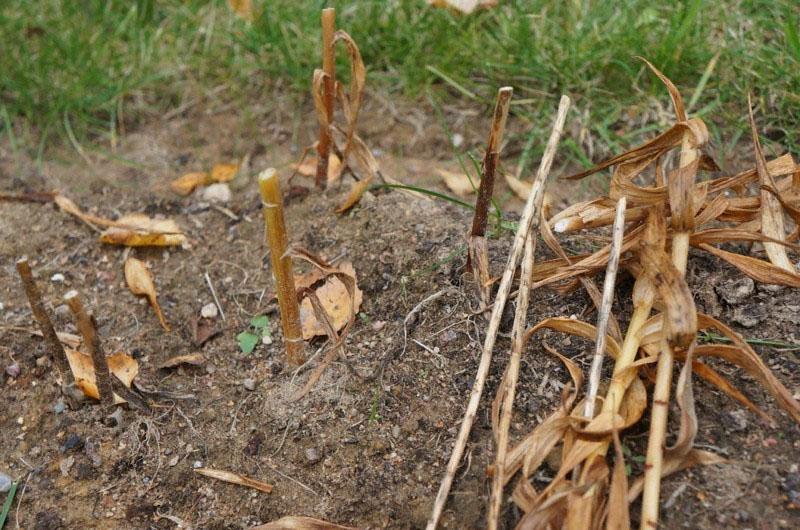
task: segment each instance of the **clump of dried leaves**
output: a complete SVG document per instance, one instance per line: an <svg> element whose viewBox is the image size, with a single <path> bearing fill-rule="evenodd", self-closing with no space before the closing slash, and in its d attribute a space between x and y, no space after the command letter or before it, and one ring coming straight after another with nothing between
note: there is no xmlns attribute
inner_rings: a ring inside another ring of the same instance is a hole
<svg viewBox="0 0 800 530"><path fill-rule="evenodd" d="M794 420L800 422L800 405L744 339L721 321L697 311L685 274L689 246L701 249L729 263L757 282L800 288L800 276L788 256L787 249L797 249L800 221L800 170L789 154L767 161L763 155L751 109L750 120L756 163L754 168L736 175L702 180L700 174L719 169L707 152L708 134L702 119L688 117L679 92L665 76L648 64L669 89L677 119L675 124L652 140L569 178L578 179L613 167L609 195L569 206L541 225L543 241L560 257L534 265L532 288L547 286L565 292L583 285L599 308L598 292L590 277L605 268L612 253L610 243L590 255L568 255L553 235L606 227L614 222L616 201L623 196L627 199L625 235L622 241L620 266L636 278L633 294L634 311L624 337L612 314L605 349L614 360L613 376L595 406L586 408L580 393L585 381L579 366L544 343L544 348L562 362L573 380L564 387L560 406L508 451L504 466L489 469L505 486L516 477L511 498L522 514L517 529L549 528L630 528L629 506L643 491L642 528L657 526L660 478L693 465L723 462L721 456L693 447L697 426L691 377L696 374L767 421L773 420L725 377L703 360L713 356L738 366L762 385ZM648 411L647 379L656 380L649 408L651 429L644 476L627 479L619 437ZM570 318L549 318L528 329L523 338L527 342L544 328L596 341L595 325ZM673 362L683 363L673 392L680 413L679 428L674 445L664 447ZM553 479L541 490L534 485L534 477L547 458L560 447L560 465ZM736 253L716 246L731 242L757 242L763 245L767 259ZM714 329L730 340L725 344L697 344L698 331ZM493 412L495 435L499 437L499 402L503 402L502 385ZM786 217L795 223L794 231L787 234ZM667 167L671 152L676 151L675 165ZM613 446L612 463L605 457ZM584 411L593 408L593 416L585 417Z"/></svg>

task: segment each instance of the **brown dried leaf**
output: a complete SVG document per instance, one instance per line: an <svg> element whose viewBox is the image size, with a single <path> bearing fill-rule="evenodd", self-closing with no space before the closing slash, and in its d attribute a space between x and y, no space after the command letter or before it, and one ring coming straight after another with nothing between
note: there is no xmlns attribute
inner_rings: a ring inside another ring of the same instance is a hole
<svg viewBox="0 0 800 530"><path fill-rule="evenodd" d="M788 286L797 288L800 287L800 274L785 270L772 263L747 256L741 255L720 249L708 244L700 243L699 247L729 263L757 282L768 284L772 284Z"/></svg>
<svg viewBox="0 0 800 530"><path fill-rule="evenodd" d="M249 530L357 530L356 528L339 525L308 517L292 516L286 516L276 521L254 527Z"/></svg>
<svg viewBox="0 0 800 530"><path fill-rule="evenodd" d="M87 396L99 401L99 393L96 385L95 372L91 356L70 348L65 348L67 359L72 373L75 379L76 386ZM116 376L126 387L130 387L139 370L138 362L126 353L117 353L106 357L110 372ZM114 398L115 405L127 402L115 393Z"/></svg>
<svg viewBox="0 0 800 530"><path fill-rule="evenodd" d="M160 364L157 368L162 369L175 367L185 363L194 366L202 366L205 362L205 358L201 353L197 352L197 353L188 354L175 356L168 359L164 362Z"/></svg>
<svg viewBox="0 0 800 530"><path fill-rule="evenodd" d="M662 466L662 479L670 475L675 472L683 470L696 465L706 465L727 463L725 459L713 453L696 449L691 449L686 456L665 454ZM644 477L640 476L634 482L629 489L627 499L629 503L634 501L641 494L644 484Z"/></svg>
<svg viewBox="0 0 800 530"><path fill-rule="evenodd" d="M372 177L368 177L354 183L345 200L336 208L335 212L341 214L346 212L358 203L369 187L372 181Z"/></svg>
<svg viewBox="0 0 800 530"><path fill-rule="evenodd" d="M351 296L341 278L330 274L324 284L315 291L331 321L332 325L337 332L346 326L352 315L357 314L363 299L363 292L357 287L356 274L351 262L344 262L336 268L339 273L350 276L355 284L354 297L354 303L351 302ZM317 319L310 300L305 298L300 305L300 316L304 340L308 340L315 336L327 334L324 325Z"/></svg>
<svg viewBox="0 0 800 530"><path fill-rule="evenodd" d="M100 241L104 243L134 247L145 246L180 246L187 240L173 219L152 219L143 214L134 213L125 215L115 222L100 235Z"/></svg>
<svg viewBox="0 0 800 530"><path fill-rule="evenodd" d="M255 489L267 493L271 493L273 486L264 482L244 476L240 474L226 471L209 468L195 468L195 472L204 476L231 483Z"/></svg>
<svg viewBox="0 0 800 530"><path fill-rule="evenodd" d="M467 175L462 173L454 172L440 168L439 167L436 171L442 179L446 187L458 196L463 197L476 193L479 185L479 179L473 180Z"/></svg>
<svg viewBox="0 0 800 530"><path fill-rule="evenodd" d="M192 193L198 187L206 185L212 181L209 174L205 172L190 172L174 180L170 184L171 190L180 195L186 196Z"/></svg>
<svg viewBox="0 0 800 530"><path fill-rule="evenodd" d="M227 164L221 163L213 166L210 175L211 181L219 183L229 182L237 176L240 168L240 164Z"/></svg>
<svg viewBox="0 0 800 530"><path fill-rule="evenodd" d="M125 263L124 270L126 282L130 290L133 294L146 296L151 306L155 312L162 326L168 332L172 331L167 323L157 299L157 295L152 275L143 261L130 256Z"/></svg>
<svg viewBox="0 0 800 530"><path fill-rule="evenodd" d="M314 178L316 174L317 161L317 157L304 157L301 163L290 164L290 168L298 174L308 177ZM329 153L329 163L327 177L327 182L329 185L334 182L340 177L342 170L342 164L338 156L334 153Z"/></svg>
<svg viewBox="0 0 800 530"><path fill-rule="evenodd" d="M628 483L625 465L625 461L621 443L619 437L618 431L613 431L613 438L615 453L615 459L608 499L608 514L606 520L606 530L626 530L630 529L630 517L627 500L628 490Z"/></svg>

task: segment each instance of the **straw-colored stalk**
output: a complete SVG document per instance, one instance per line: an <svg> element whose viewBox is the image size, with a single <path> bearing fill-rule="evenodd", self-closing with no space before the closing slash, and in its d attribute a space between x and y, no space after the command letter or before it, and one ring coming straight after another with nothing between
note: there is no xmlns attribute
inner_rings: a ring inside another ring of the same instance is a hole
<svg viewBox="0 0 800 530"><path fill-rule="evenodd" d="M83 339L83 350L90 355L93 365L100 403L113 404L111 376L106 357L97 332L93 317L85 309L80 299L77 291L73 290L64 295L64 299L75 317L78 329Z"/></svg>
<svg viewBox="0 0 800 530"><path fill-rule="evenodd" d="M585 403L584 416L590 420L594 417L595 403L598 391L605 351L607 329L614 296L615 283L619 265L620 254L624 232L626 202L626 197L622 196L617 202L615 217L612 230L612 243L604 283L601 305L598 314L597 332L595 350L589 377L587 395Z"/></svg>
<svg viewBox="0 0 800 530"><path fill-rule="evenodd" d="M503 487L505 483L504 473L509 442L509 433L516 387L518 379L522 352L525 343L524 338L534 260L536 240L534 235L529 234L525 243L515 317L512 333L512 350L504 381L504 387L500 393L503 399L501 407L501 412L497 442L497 448L487 524L489 530L497 530L502 500Z"/></svg>
<svg viewBox="0 0 800 530"><path fill-rule="evenodd" d="M481 178L478 191L468 247L468 268L477 282L482 303L488 304L490 276L488 264L488 247L485 237L488 221L488 211L492 197L497 167L510 103L513 93L513 87L503 87L498 90L494 112L485 155L483 162Z"/></svg>
<svg viewBox="0 0 800 530"><path fill-rule="evenodd" d="M509 295L515 271L523 250L524 243L529 234L533 237L532 229L537 226L541 218L540 213L546 178L549 173L563 129L570 103L569 97L562 95L554 125L519 223L493 306L481 357L465 414L439 490L435 499L431 515L426 526L427 530L434 530L438 524L473 424L490 365L493 351L503 311Z"/></svg>
<svg viewBox="0 0 800 530"><path fill-rule="evenodd" d="M42 301L42 297L34 279L27 257L22 257L16 263L16 268L23 284L33 315L38 324L43 336L50 357L59 372L63 382L70 383L71 373L64 348L59 339Z"/></svg>
<svg viewBox="0 0 800 530"><path fill-rule="evenodd" d="M661 341L651 415L651 421L645 465L641 526L644 530L658 527L660 489L663 464L663 446L665 442L674 356L672 346L666 341L666 324ZM692 174L687 180L670 189L670 202L672 211L672 223L674 230L672 242L672 261L679 273L685 275L688 256L689 238L693 229L693 208L691 193L680 193L680 189L687 190L693 186L694 179ZM690 131L683 136L679 169L688 168L699 159L699 151L694 144L695 138ZM686 178L679 172L676 178ZM676 188L679 192L673 193Z"/></svg>
<svg viewBox="0 0 800 530"><path fill-rule="evenodd" d="M321 16L322 34L322 61L323 71L326 75L323 82L323 101L328 124L333 123L333 118L335 99L335 60L334 45L335 23L335 8L327 8L322 10ZM318 154L315 183L318 188L324 187L327 180L329 160L332 142L330 126L320 125L319 138L317 149Z"/></svg>
<svg viewBox="0 0 800 530"><path fill-rule="evenodd" d="M272 270L275 281L284 338L286 345L287 359L290 365L299 366L304 362L304 345L299 314L299 310L292 268L291 257L287 255L287 235L283 212L282 200L277 173L274 168L268 168L261 173L258 178L259 186L262 199L267 241L270 248Z"/></svg>

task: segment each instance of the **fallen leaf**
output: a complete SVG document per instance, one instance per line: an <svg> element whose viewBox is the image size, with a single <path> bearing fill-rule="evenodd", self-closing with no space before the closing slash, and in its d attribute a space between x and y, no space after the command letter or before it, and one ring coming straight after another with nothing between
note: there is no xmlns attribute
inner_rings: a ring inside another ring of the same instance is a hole
<svg viewBox="0 0 800 530"><path fill-rule="evenodd" d="M143 214L134 213L125 215L115 222L100 235L100 241L104 243L134 247L145 246L180 246L186 241L186 237L174 221L170 219L152 219Z"/></svg>
<svg viewBox="0 0 800 530"><path fill-rule="evenodd" d="M191 323L193 342L196 347L200 347L212 338L219 334L222 330L216 325L216 319L210 318L196 317Z"/></svg>
<svg viewBox="0 0 800 530"><path fill-rule="evenodd" d="M239 164L217 164L213 166L210 175L211 181L219 183L229 182L235 178L239 172L240 166Z"/></svg>
<svg viewBox="0 0 800 530"><path fill-rule="evenodd" d="M167 332L171 331L157 300L157 295L152 275L146 266L144 262L130 256L125 263L124 269L126 282L131 292L137 295L143 295L147 297L151 306L155 312L162 326Z"/></svg>
<svg viewBox="0 0 800 530"><path fill-rule="evenodd" d="M440 168L436 170L447 188L458 196L464 197L477 192L480 181L479 179L472 180L465 174L451 171Z"/></svg>
<svg viewBox="0 0 800 530"><path fill-rule="evenodd" d="M331 275L326 280L316 291L318 297L328 315L333 328L337 331L341 330L348 322L352 314L357 313L363 300L362 291L356 286L354 296L354 306L351 306L350 294L341 279ZM305 297L300 306L300 315L303 337L306 340L319 335L327 335L324 325L316 317L310 300ZM356 274L352 263L346 261L337 267L342 273L350 276L355 280Z"/></svg>
<svg viewBox="0 0 800 530"><path fill-rule="evenodd" d="M69 348L65 348L67 359L76 384L85 395L99 401L99 394L96 384L94 366L90 355ZM116 376L126 387L130 387L139 370L138 362L129 355L124 353L118 353L106 357L110 372ZM127 402L115 393L114 398L114 404L126 403Z"/></svg>
<svg viewBox="0 0 800 530"><path fill-rule="evenodd" d="M300 164L296 163L289 166L295 172L303 176L315 178L316 173L317 161L317 157L305 157ZM335 153L330 153L329 157L329 161L327 179L328 184L334 182L340 177L342 170L342 166L341 161Z"/></svg>
<svg viewBox="0 0 800 530"><path fill-rule="evenodd" d="M271 493L273 486L264 482L236 473L208 468L196 468L195 472L204 476L227 482L252 488L267 493Z"/></svg>
<svg viewBox="0 0 800 530"><path fill-rule="evenodd" d="M294 516L287 516L278 520L251 528L250 530L356 530L356 528L339 525L308 517Z"/></svg>
<svg viewBox="0 0 800 530"><path fill-rule="evenodd" d="M368 177L361 180L355 183L354 184L344 201L337 207L335 211L340 214L346 212L358 203L371 184L372 178Z"/></svg>
<svg viewBox="0 0 800 530"><path fill-rule="evenodd" d="M174 192L184 196L191 194L196 188L206 185L211 182L211 178L209 174L205 172L190 172L174 180L170 183L170 187Z"/></svg>
<svg viewBox="0 0 800 530"><path fill-rule="evenodd" d="M200 352L190 354L175 356L168 359L157 367L160 369L169 368L178 366L182 364L187 364L195 366L200 366L205 363L205 358Z"/></svg>

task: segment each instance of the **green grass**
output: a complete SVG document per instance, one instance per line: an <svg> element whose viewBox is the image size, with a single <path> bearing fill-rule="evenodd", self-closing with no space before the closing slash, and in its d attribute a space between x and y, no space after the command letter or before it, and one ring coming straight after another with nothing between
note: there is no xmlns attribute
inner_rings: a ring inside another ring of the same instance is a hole
<svg viewBox="0 0 800 530"><path fill-rule="evenodd" d="M337 6L338 24L357 40L367 65L370 86L408 98L422 98L430 89L449 99L463 98L488 107L498 85L513 84L519 103L511 108L535 130L547 131L560 92L572 95L582 123L598 144L616 151L643 133L652 134L651 119L639 120L639 115L653 115L654 101L667 102L664 90L633 55L644 55L676 82L696 113L709 119L717 146L728 146L734 131L745 127L747 90L752 90L759 105L759 123L764 134L795 153L800 121L800 8L793 0L685 1L659 5L648 0L613 2L565 0L501 0L500 7L466 17L426 6L425 2L393 0L258 2L264 12L252 25L234 16L223 0L43 0L39 2L5 0L0 6L0 132L7 132L9 120L46 142L66 140L70 129L78 139L109 140L123 119L127 128L222 86L214 97L233 101L243 107L273 87L295 95L297 103L307 100L312 70L318 65L319 9L330 4ZM708 67L717 52L720 56L712 72ZM576 144L574 156L580 161L583 150Z"/></svg>

